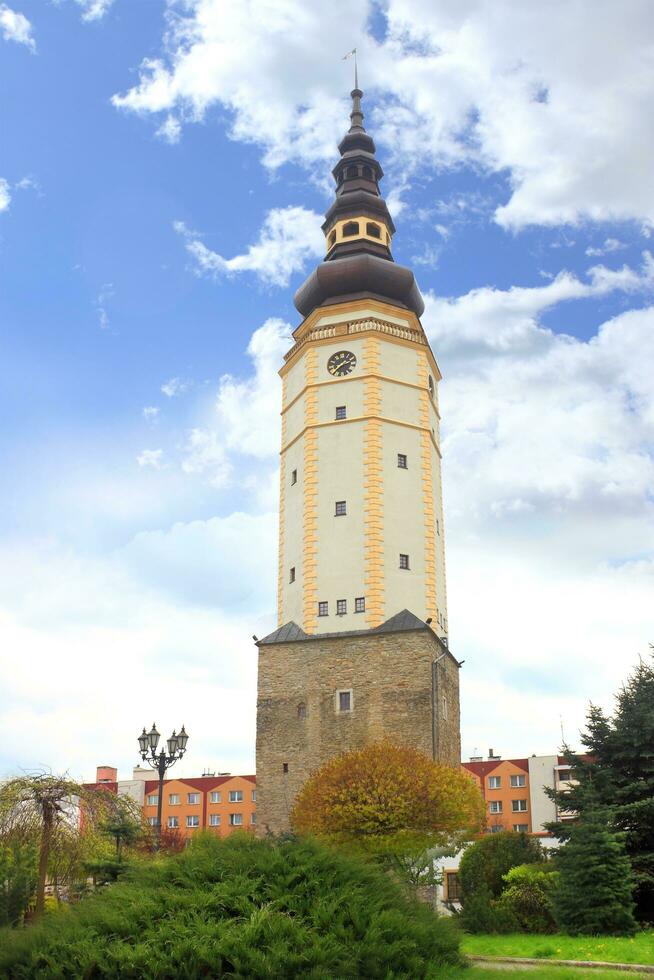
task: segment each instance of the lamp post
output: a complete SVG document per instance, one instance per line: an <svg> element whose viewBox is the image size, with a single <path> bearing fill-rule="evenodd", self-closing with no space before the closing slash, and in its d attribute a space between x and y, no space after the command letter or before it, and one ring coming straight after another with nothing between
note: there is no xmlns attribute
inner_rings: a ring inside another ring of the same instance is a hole
<svg viewBox="0 0 654 980"><path fill-rule="evenodd" d="M167 770L185 754L188 736L183 725L178 735L174 729L171 737L166 740L166 749L162 748L158 754L157 749L160 737L154 723L149 733L144 729L138 740L142 760L158 773L159 781L157 812L157 822L156 849L160 848L163 788L164 777Z"/></svg>

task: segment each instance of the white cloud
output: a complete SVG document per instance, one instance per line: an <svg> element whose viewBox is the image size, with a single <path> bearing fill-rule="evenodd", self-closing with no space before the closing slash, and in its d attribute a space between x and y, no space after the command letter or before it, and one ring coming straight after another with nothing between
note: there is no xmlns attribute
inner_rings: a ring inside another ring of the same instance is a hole
<svg viewBox="0 0 654 980"><path fill-rule="evenodd" d="M180 142L182 127L178 118L171 114L169 114L161 125L157 131L157 135L161 137L166 143L173 144Z"/></svg>
<svg viewBox="0 0 654 980"><path fill-rule="evenodd" d="M186 444L183 448L184 456L181 466L184 472L188 474L198 474L203 475L213 487L220 487L225 484L229 476L231 469L224 446L216 432L200 428L195 428L190 431Z"/></svg>
<svg viewBox="0 0 654 980"><path fill-rule="evenodd" d="M143 417L148 423L154 424L159 421L160 408L156 406L145 406L142 411Z"/></svg>
<svg viewBox="0 0 654 980"><path fill-rule="evenodd" d="M23 14L12 9L4 3L0 3L0 30L5 41L12 41L22 44L28 47L33 51L35 50L35 42L32 36L32 26L30 22Z"/></svg>
<svg viewBox="0 0 654 980"><path fill-rule="evenodd" d="M171 398L183 393L190 387L191 382L183 380L178 377L173 377L161 385L161 392L168 397Z"/></svg>
<svg viewBox="0 0 654 980"><path fill-rule="evenodd" d="M0 212L8 209L11 201L11 191L10 186L7 180L0 177Z"/></svg>
<svg viewBox="0 0 654 980"><path fill-rule="evenodd" d="M335 156L335 143L343 131L350 66L339 66L337 54L357 36L367 87L376 100L370 127L402 170L405 182L412 163L450 167L466 164L509 175L509 200L495 211L497 220L506 228L518 229L530 224L552 225L585 220L635 219L650 225L654 219L649 161L654 154L654 132L642 124L649 114L654 73L648 44L654 28L654 8L648 0L634 0L630 4L553 3L522 5L517 13L512 0L441 0L389 0L385 7L387 35L378 43L367 30L375 6L371 0L357 4L336 0L326 8L293 0L272 0L264 6L254 0L228 5L222 0L171 1L162 56L144 60L138 85L113 100L118 108L164 116L177 139L180 125L203 118L208 107L219 103L232 114L231 137L262 146L264 165L274 168L289 160L305 165L313 175ZM315 56L315 51L334 52L334 59Z"/></svg>
<svg viewBox="0 0 654 980"><path fill-rule="evenodd" d="M254 272L263 282L280 286L287 285L292 275L303 268L310 259L324 256L325 242L320 229L322 218L304 207L290 207L273 209L267 213L256 244L250 245L245 253L228 259L207 248L202 241L181 222L174 223L175 230L184 237L186 248L195 261L195 269L198 275L206 274L215 276Z"/></svg>
<svg viewBox="0 0 654 980"><path fill-rule="evenodd" d="M88 22L101 19L113 4L114 0L73 0L82 9L82 20Z"/></svg>
<svg viewBox="0 0 654 980"><path fill-rule="evenodd" d="M144 468L161 469L163 465L163 451L160 447L159 449L144 449L137 457L137 462L140 468Z"/></svg>
<svg viewBox="0 0 654 980"><path fill-rule="evenodd" d="M585 251L586 256L597 257L627 248L627 245L616 238L608 237L605 240L602 246L596 247L588 247Z"/></svg>

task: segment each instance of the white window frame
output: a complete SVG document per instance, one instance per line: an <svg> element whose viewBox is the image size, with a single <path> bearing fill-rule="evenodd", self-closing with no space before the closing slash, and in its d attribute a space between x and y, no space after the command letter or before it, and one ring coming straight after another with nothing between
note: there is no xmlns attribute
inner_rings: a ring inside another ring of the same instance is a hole
<svg viewBox="0 0 654 980"><path fill-rule="evenodd" d="M213 827L220 826L221 824L221 815L216 813L211 813L209 820L209 825Z"/></svg>
<svg viewBox="0 0 654 980"><path fill-rule="evenodd" d="M179 817L175 815L171 816L168 816L167 825L168 829L179 829Z"/></svg>
<svg viewBox="0 0 654 980"><path fill-rule="evenodd" d="M201 794L198 792L187 792L187 805L199 805L201 800ZM192 797L197 797L197 799L192 799Z"/></svg>
<svg viewBox="0 0 654 980"><path fill-rule="evenodd" d="M229 818L230 826L243 826L243 813L230 813Z"/></svg>
<svg viewBox="0 0 654 980"><path fill-rule="evenodd" d="M526 799L511 800L512 806L512 813L521 813L528 812L528 803Z"/></svg>
<svg viewBox="0 0 654 980"><path fill-rule="evenodd" d="M251 791L251 798L252 802L256 802L257 797L257 793L256 789Z"/></svg>
<svg viewBox="0 0 654 980"><path fill-rule="evenodd" d="M147 806L158 806L158 794L148 794L147 799Z"/></svg>
<svg viewBox="0 0 654 980"><path fill-rule="evenodd" d="M526 784L526 774L510 774L510 788L525 788Z"/></svg>
<svg viewBox="0 0 654 980"><path fill-rule="evenodd" d="M170 793L168 799L168 805L173 806L180 805L180 794L176 793Z"/></svg>
<svg viewBox="0 0 654 980"><path fill-rule="evenodd" d="M519 833L528 833L528 828L529 826L527 822L526 824L513 824L513 831Z"/></svg>
<svg viewBox="0 0 654 980"><path fill-rule="evenodd" d="M237 802L243 802L243 790L239 789L231 790L229 792L228 802L232 803Z"/></svg>
<svg viewBox="0 0 654 980"><path fill-rule="evenodd" d="M351 714L353 711L353 693L352 689L340 689L336 691L335 698L335 703L336 713L341 714ZM349 696L349 708L345 709L341 709L341 695L348 694Z"/></svg>
<svg viewBox="0 0 654 980"><path fill-rule="evenodd" d="M187 829L195 829L199 828L200 824L200 820L199 815L192 814L194 815L187 815L186 820L186 825Z"/></svg>
<svg viewBox="0 0 654 980"><path fill-rule="evenodd" d="M488 776L488 789L501 789L501 776Z"/></svg>
<svg viewBox="0 0 654 980"><path fill-rule="evenodd" d="M221 797L221 792L215 790L210 792L210 798L209 802L212 804L218 804L222 802Z"/></svg>
<svg viewBox="0 0 654 980"><path fill-rule="evenodd" d="M493 814L502 814L503 810L502 805L502 801L497 800L495 801L490 801L489 806L489 812Z"/></svg>

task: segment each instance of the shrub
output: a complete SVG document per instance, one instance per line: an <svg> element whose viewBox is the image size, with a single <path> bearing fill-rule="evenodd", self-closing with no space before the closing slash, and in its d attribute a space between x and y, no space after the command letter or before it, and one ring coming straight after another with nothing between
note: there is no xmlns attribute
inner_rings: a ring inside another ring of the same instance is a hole
<svg viewBox="0 0 654 980"><path fill-rule="evenodd" d="M498 901L499 907L514 919L518 931L529 933L548 933L557 931L554 917L552 897L559 875L546 864L535 865L522 865L512 868L504 877L506 886Z"/></svg>
<svg viewBox="0 0 654 980"><path fill-rule="evenodd" d="M462 890L461 922L466 931L473 933L487 932L500 933L520 931L519 919L516 915L516 908L509 902L503 904L497 900L507 886L506 875L515 867L526 864L538 864L544 861L544 855L538 840L521 833L502 832L481 838L466 849L461 859L459 873Z"/></svg>
<svg viewBox="0 0 654 980"><path fill-rule="evenodd" d="M244 978L311 977L317 980L336 977L427 978L438 976L443 964L460 964L456 925L412 899L381 870L307 840L256 840L247 835L235 835L224 840L200 835L183 854L159 858L129 870L125 876L71 908L47 916L39 925L0 937L0 975L16 980L36 977L147 977L188 979L209 976L228 976Z"/></svg>

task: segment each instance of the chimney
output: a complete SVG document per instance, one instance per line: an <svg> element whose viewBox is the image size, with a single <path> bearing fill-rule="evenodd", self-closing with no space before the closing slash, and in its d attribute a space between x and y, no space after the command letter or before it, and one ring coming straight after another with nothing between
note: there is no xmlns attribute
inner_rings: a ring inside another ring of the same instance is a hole
<svg viewBox="0 0 654 980"><path fill-rule="evenodd" d="M501 755L495 755L493 749L494 748L489 748L488 751L488 761L493 761L501 759Z"/></svg>
<svg viewBox="0 0 654 980"><path fill-rule="evenodd" d="M118 778L118 772L116 768L109 766L98 766L96 769L96 783L99 784L116 783Z"/></svg>
<svg viewBox="0 0 654 980"><path fill-rule="evenodd" d="M474 756L470 756L469 761L472 762L479 762L483 761L483 756L479 755L472 755Z"/></svg>
<svg viewBox="0 0 654 980"><path fill-rule="evenodd" d="M132 780L136 780L147 781L156 778L155 772L151 769L142 767L138 765L133 768Z"/></svg>

